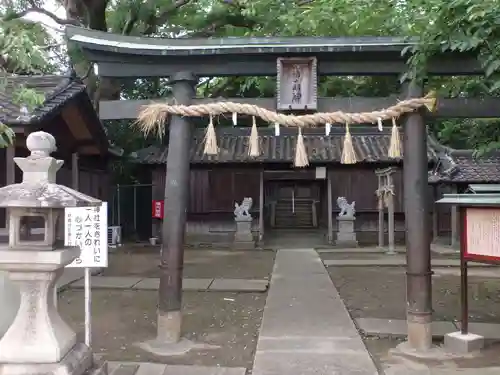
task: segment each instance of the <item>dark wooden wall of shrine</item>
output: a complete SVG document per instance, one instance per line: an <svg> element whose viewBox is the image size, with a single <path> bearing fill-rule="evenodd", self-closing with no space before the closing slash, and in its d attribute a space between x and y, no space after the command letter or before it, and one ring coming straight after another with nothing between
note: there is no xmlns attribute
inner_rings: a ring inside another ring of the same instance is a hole
<svg viewBox="0 0 500 375"><path fill-rule="evenodd" d="M191 169L190 198L188 213L188 221L195 222L216 222L225 221L232 222L233 217L234 203L239 202L245 197L252 197L254 201L252 212L254 217L258 217L259 201L260 166L252 169L248 166L241 168L229 168L215 166L209 169ZM344 196L349 202L356 201L356 231L363 232L364 242L376 243L377 239L378 217L378 204L375 192L378 187L378 180L374 170L385 166L377 165L358 164L353 166L329 166L329 172L332 183L333 215L333 225L336 226L335 216L339 211L336 202L337 197ZM265 172L264 177L265 209L269 199L269 190L270 180L276 181L281 179L286 180L294 178L310 181L319 185L320 195L319 225L324 228L328 226L327 211L327 185L326 180L314 180L314 168L310 171L304 170L291 170L287 172ZM397 242L403 242L405 230L402 171L397 171L393 176L395 192L395 225ZM163 199L165 182L165 166L157 166L152 169L153 199L158 200ZM445 236L450 233L450 208L445 206L438 206L438 229L440 235ZM429 185L429 202L430 206L429 227L432 230L432 213L435 201L433 187ZM438 197L450 189L439 188Z"/></svg>
<svg viewBox="0 0 500 375"><path fill-rule="evenodd" d="M233 219L234 203L239 202L245 197L252 197L254 201L252 212L258 212L259 200L260 169L192 169L190 180L190 200L188 210L188 219L199 220L218 220ZM163 166L152 170L153 200L160 200L164 198L165 176L165 171Z"/></svg>
<svg viewBox="0 0 500 375"><path fill-rule="evenodd" d="M239 202L245 197L252 197L254 201L253 209L258 213L259 198L260 169L229 169L216 167L211 169L191 169L189 215L200 215L228 213L232 214L235 202ZM332 180L332 195L334 200L340 196L346 197L348 201L356 201L356 212L377 212L377 203L375 191L378 187L378 181L374 172L376 168L364 167L338 168L332 167L329 173ZM164 166L152 169L153 199L158 200L164 199L165 174ZM395 199L397 212L403 212L402 192L402 175L398 171L395 175L396 194ZM326 180L314 180L314 172L307 179L318 182L321 187L322 202L327 203ZM286 179L293 179L294 172L282 172L287 174ZM273 172L273 179L279 180L279 172ZM270 181L269 177L265 176L265 182ZM335 202L333 210L338 212Z"/></svg>

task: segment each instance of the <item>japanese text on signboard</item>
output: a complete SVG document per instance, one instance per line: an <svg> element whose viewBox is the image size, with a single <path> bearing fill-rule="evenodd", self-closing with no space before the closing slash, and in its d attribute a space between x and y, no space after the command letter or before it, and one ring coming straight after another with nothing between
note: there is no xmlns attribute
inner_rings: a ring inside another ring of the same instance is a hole
<svg viewBox="0 0 500 375"><path fill-rule="evenodd" d="M107 204L103 202L102 206L69 208L65 209L65 232L66 246L79 246L81 249L81 255L72 263L68 267L107 267Z"/></svg>

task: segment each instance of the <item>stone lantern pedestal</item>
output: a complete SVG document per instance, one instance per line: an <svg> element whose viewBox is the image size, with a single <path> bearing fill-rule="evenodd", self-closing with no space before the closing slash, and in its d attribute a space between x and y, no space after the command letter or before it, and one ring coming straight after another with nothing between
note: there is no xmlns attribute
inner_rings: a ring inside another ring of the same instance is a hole
<svg viewBox="0 0 500 375"><path fill-rule="evenodd" d="M91 349L84 344L77 342L76 333L66 324L58 313L54 299L56 284L65 267L80 255L80 247L63 247L57 237L59 225L64 225L64 207L91 206L101 205L101 201L56 183L56 174L63 162L49 156L55 149L55 140L51 135L43 132L35 132L28 136L26 143L31 155L26 158L14 158L15 163L23 170L23 181L19 184L9 185L0 189L0 207L8 207L9 246L0 251L0 271L6 271L10 280L20 288L20 306L13 322L0 341L0 375L47 375L51 374L64 375L80 375L91 372L106 373L106 367L94 369ZM22 233L23 221L34 217L44 221L44 238L31 241Z"/></svg>

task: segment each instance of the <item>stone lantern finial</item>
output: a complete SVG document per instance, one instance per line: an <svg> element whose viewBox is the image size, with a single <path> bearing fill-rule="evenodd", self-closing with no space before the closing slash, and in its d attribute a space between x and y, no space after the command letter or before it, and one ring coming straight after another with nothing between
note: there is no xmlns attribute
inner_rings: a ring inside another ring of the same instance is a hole
<svg viewBox="0 0 500 375"><path fill-rule="evenodd" d="M56 183L56 174L63 164L63 160L57 160L49 155L58 149L56 147L56 142L53 136L45 132L39 131L30 134L26 140L26 145L31 154L26 158L14 158L15 162L23 172L23 183Z"/></svg>
<svg viewBox="0 0 500 375"><path fill-rule="evenodd" d="M48 157L53 152L57 150L55 138L50 134L42 131L38 131L30 134L26 140L26 145L28 149L31 153L30 157Z"/></svg>

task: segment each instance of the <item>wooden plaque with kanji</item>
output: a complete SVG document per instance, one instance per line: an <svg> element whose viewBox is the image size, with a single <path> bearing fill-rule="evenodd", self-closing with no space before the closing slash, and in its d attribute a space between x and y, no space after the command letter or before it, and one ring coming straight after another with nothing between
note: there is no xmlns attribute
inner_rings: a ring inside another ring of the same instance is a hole
<svg viewBox="0 0 500 375"><path fill-rule="evenodd" d="M317 110L317 61L315 57L309 58L278 58L277 65L277 110Z"/></svg>
<svg viewBox="0 0 500 375"><path fill-rule="evenodd" d="M500 261L500 208L486 207L484 208L479 207L475 208L466 208L464 218L464 254L466 258L480 260Z"/></svg>

